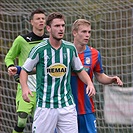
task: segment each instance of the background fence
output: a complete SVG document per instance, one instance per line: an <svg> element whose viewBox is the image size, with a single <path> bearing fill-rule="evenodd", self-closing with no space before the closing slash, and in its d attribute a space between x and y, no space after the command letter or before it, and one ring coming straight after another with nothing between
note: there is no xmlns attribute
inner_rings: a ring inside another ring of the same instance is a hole
<svg viewBox="0 0 133 133"><path fill-rule="evenodd" d="M47 14L56 11L63 13L66 17L66 33L64 39L72 42L73 38L71 32L71 26L74 21L78 18L84 18L90 20L92 25L92 34L90 39L89 44L97 49L101 52L104 70L106 74L111 75L117 75L123 80L124 84L123 88L116 90L118 91L112 94L115 96L116 94L122 96L122 99L126 99L124 103L115 97L114 97L114 101L118 101L118 106L121 105L121 107L126 109L130 112L133 110L133 105L130 100L133 95L133 0L113 0L111 1L105 0L45 0L1 0L0 3L0 67L0 133L11 133L12 130L16 122L15 102L16 90L16 83L13 78L9 77L7 73L7 69L5 65L4 60L6 54L11 46L14 39L20 34L24 34L30 31L31 27L29 21L29 16L32 11L39 7L43 8ZM111 112L113 108L109 104L105 104L109 99L105 99L109 92L105 92L105 86L101 85L94 78L94 83L97 93L94 99L95 101L96 112L98 133L132 133L133 131L132 125L133 121L133 116L131 112L125 117L130 119L128 122L108 121L104 117L111 117L110 115L116 116L121 111L116 105L116 110L112 113L107 115L107 107ZM25 133L31 133L31 118L29 118L27 126L25 129ZM106 88L114 87L116 85L111 85ZM131 95L128 98L127 95ZM123 117L126 111L124 111ZM125 89L127 91L125 94ZM17 59L16 64L17 66Z"/></svg>

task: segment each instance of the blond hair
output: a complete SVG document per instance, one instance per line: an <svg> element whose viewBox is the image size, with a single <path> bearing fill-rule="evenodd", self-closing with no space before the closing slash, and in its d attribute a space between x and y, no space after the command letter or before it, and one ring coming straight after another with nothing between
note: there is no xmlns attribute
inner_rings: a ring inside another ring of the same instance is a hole
<svg viewBox="0 0 133 133"><path fill-rule="evenodd" d="M90 21L89 21L85 19L78 19L73 23L72 27L72 31L78 31L80 25L86 25L86 24L90 26L91 26L91 25Z"/></svg>

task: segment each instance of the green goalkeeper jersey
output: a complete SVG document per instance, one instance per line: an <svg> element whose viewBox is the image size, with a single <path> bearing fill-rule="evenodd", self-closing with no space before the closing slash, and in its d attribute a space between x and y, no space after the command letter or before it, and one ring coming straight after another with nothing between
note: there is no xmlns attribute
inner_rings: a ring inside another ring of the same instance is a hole
<svg viewBox="0 0 133 133"><path fill-rule="evenodd" d="M71 70L72 67L77 72L82 70L83 68L82 64L77 54L76 48L75 47L72 43L62 40L62 42L61 47L57 50L50 45L49 40L45 40L33 48L30 53L28 58L22 67L25 71L30 72L31 72L35 65L36 67L37 87L36 91L37 99L37 107L56 108L60 108L74 104L74 102L70 84Z"/></svg>
<svg viewBox="0 0 133 133"><path fill-rule="evenodd" d="M43 39L48 37L48 36L44 34L43 36L40 36L42 37L36 35L32 32L31 32L27 34L22 36L20 35L15 39L12 46L7 54L5 58L5 62L7 67L15 65L14 64L14 62L17 57L18 59L18 64L16 65L22 66L27 58L29 53L31 49L43 40ZM37 91L35 90L36 86L36 76L34 75L29 75L28 78L28 85L32 92L33 91ZM20 85L18 85L19 90L20 89Z"/></svg>

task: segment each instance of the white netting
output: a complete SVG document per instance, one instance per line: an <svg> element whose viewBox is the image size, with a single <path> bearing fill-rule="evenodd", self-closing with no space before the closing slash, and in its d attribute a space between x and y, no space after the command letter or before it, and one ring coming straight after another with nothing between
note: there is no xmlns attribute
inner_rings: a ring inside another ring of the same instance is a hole
<svg viewBox="0 0 133 133"><path fill-rule="evenodd" d="M4 61L5 56L11 46L14 39L20 34L24 34L30 31L31 27L29 23L29 16L32 11L39 7L43 8L46 12L48 14L54 11L62 12L66 17L66 32L65 39L72 42L71 27L72 23L78 18L85 18L90 20L92 24L92 35L89 44L90 45L96 48L101 52L103 63L104 70L106 74L111 75L118 75L122 79L124 83L124 87L133 87L133 0L110 0L112 1L104 0L42 0L1 0L0 3L0 58L0 121L0 133L11 133L12 130L16 122L15 104L16 88L16 84L13 78L8 77L7 70ZM111 124L106 122L104 116L104 86L100 84L95 81L95 86L97 90L97 93L95 97L95 105L96 109L97 123L98 133L132 133L132 123L128 124L117 124L119 123ZM31 133L31 120L29 118L27 126L25 129L25 133Z"/></svg>

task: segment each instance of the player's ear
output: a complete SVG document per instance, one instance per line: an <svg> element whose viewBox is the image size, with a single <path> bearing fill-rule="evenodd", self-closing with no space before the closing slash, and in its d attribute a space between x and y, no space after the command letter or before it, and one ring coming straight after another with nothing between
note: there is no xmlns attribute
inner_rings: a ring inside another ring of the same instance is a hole
<svg viewBox="0 0 133 133"><path fill-rule="evenodd" d="M30 22L33 27L33 20L31 18Z"/></svg>
<svg viewBox="0 0 133 133"><path fill-rule="evenodd" d="M76 36L77 32L78 31L73 30L72 32L73 36Z"/></svg>
<svg viewBox="0 0 133 133"><path fill-rule="evenodd" d="M46 25L46 28L49 33L51 29L51 27L47 25Z"/></svg>

